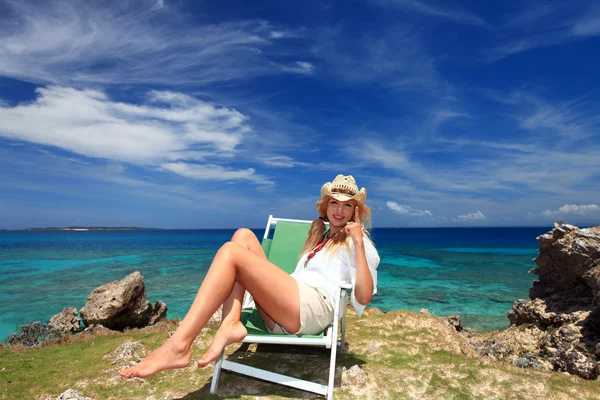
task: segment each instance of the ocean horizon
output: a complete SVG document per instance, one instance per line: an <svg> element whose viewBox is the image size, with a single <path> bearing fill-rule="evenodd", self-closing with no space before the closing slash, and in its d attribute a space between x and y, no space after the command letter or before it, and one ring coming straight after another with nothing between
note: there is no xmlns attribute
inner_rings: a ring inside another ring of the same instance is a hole
<svg viewBox="0 0 600 400"><path fill-rule="evenodd" d="M163 300L168 306L168 318L183 318L218 248L230 238L236 229L157 229L136 230L113 229L80 231L66 230L12 230L0 231L0 332L0 340L4 339L20 325L34 321L47 322L53 315L70 306L80 309L85 305L87 296L96 287L111 281L120 279L137 270L144 276L148 301ZM459 314L465 326L484 332L506 328L508 324L507 313L516 299L528 299L528 291L536 277L527 272L536 265L531 260L537 256L537 236L550 231L551 227L427 228L374 228L371 234L382 259L378 271L378 291L369 306L378 308L385 312L400 309L418 310L425 309L437 316ZM261 238L265 229L253 229Z"/></svg>

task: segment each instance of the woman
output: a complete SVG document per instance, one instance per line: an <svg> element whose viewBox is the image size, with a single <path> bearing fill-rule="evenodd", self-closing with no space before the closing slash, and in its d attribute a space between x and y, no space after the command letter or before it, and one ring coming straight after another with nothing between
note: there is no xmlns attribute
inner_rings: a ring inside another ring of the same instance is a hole
<svg viewBox="0 0 600 400"><path fill-rule="evenodd" d="M227 345L241 341L248 333L240 320L243 296L246 290L252 295L260 315L271 332L311 334L318 333L333 321L333 295L339 281L350 281L353 285L351 302L359 316L376 291L376 269L379 263L379 255L360 222L370 222L370 210L364 203L366 199L366 188L359 190L352 176L337 175L333 182L327 182L321 189L321 199L317 203L319 218L312 223L301 257L294 273L289 275L267 260L261 245L253 232L247 229L239 229L232 238L219 249L201 286L187 314L173 335L161 346L138 364L120 371L122 377L146 377L166 369L187 367L191 361L191 344L215 311L223 304L222 322L207 352L199 361L200 368L217 359ZM325 221L331 226L326 230Z"/></svg>

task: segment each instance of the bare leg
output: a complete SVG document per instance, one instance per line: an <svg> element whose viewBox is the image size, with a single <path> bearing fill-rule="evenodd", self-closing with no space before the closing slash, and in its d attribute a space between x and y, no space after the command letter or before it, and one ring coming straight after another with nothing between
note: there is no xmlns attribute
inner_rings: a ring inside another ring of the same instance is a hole
<svg viewBox="0 0 600 400"><path fill-rule="evenodd" d="M197 365L202 368L219 357L224 348L230 344L241 341L247 334L247 330L240 321L243 298L246 290L237 282L236 282L233 290L225 302L223 308L222 322L208 350ZM244 247L261 258L266 259L264 252L260 243L253 232L243 228L236 231L231 240L231 241ZM267 317L272 325L274 325L274 321Z"/></svg>
<svg viewBox="0 0 600 400"><path fill-rule="evenodd" d="M238 229L232 238L232 241L238 243L246 248L250 251L266 260L267 258L261 245L258 239L255 235L250 229L242 228ZM268 315L262 309L257 303L256 308L259 314L269 329L273 329L275 325L275 321ZM224 316L226 315L224 311Z"/></svg>
<svg viewBox="0 0 600 400"><path fill-rule="evenodd" d="M202 368L212 361L216 360L224 349L229 344L241 341L247 334L247 330L240 320L242 303L245 290L240 284L236 282L234 289L229 297L224 304L222 322L208 350L200 360L197 365Z"/></svg>
<svg viewBox="0 0 600 400"><path fill-rule="evenodd" d="M145 377L166 369L186 367L191 360L190 346L197 335L220 305L228 299L234 290L236 282L251 293L255 300L268 315L273 316L287 331L297 331L300 325L299 314L299 302L297 284L293 278L261 256L255 254L246 247L234 242L228 242L218 251L204 280L186 316L172 337L164 344L135 366L122 370L121 375L125 377ZM238 290L234 296L234 304L229 311L227 317L233 318L234 308L239 310L235 302Z"/></svg>

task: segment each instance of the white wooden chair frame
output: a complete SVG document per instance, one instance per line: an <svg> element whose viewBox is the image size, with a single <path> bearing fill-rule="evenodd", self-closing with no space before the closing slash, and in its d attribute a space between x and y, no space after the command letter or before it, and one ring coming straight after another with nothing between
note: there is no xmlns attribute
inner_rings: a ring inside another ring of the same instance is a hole
<svg viewBox="0 0 600 400"><path fill-rule="evenodd" d="M326 385L280 374L230 361L224 359L223 352L217 361L209 393L216 394L221 370L223 369L245 375L326 396L328 400L333 398L336 356L337 346L343 349L345 344L346 316L346 307L348 300L347 290L351 289L351 284L342 284L335 299L333 324L328 327L324 335L319 338L304 338L293 335L276 335L268 336L248 334L241 343L274 344L312 346L322 346L330 350L330 362L328 384ZM309 223L313 221L275 218L270 214L264 236L266 240L272 226L276 225L278 221L302 223ZM337 341L338 329L340 329L341 339Z"/></svg>

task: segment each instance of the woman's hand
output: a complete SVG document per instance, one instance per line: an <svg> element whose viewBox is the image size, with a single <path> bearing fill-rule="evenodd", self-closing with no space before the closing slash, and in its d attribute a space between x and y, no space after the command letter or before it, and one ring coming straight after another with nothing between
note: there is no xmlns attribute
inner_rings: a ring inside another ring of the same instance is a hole
<svg viewBox="0 0 600 400"><path fill-rule="evenodd" d="M350 236L355 246L362 244L363 236L363 230L360 219L359 212L359 208L357 205L355 208L355 216L354 221L348 222L344 228L345 232Z"/></svg>
<svg viewBox="0 0 600 400"><path fill-rule="evenodd" d="M360 221L359 211L359 207L356 205L354 222L348 222L344 228L345 232L351 237L355 247L355 251L356 281L354 285L354 292L357 300L360 304L365 305L371 301L373 290L373 281L371 273L369 269L365 253L365 249L363 239L363 228Z"/></svg>

